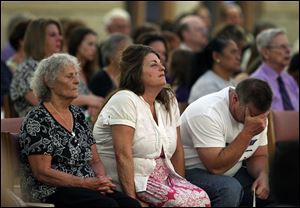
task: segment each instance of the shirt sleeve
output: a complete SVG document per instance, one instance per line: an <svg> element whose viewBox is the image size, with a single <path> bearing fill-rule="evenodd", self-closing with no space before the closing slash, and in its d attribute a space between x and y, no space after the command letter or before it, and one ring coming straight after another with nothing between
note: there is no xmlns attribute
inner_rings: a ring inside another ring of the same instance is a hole
<svg viewBox="0 0 300 208"><path fill-rule="evenodd" d="M112 125L121 124L129 126L135 128L137 116L136 115L136 107L133 95L132 95L127 92L120 92L112 96L112 97L106 105L105 110L99 115L102 116L103 124L106 125Z"/></svg>
<svg viewBox="0 0 300 208"><path fill-rule="evenodd" d="M76 106L73 105L74 110L76 113L76 127L84 136L85 134L87 138L87 142L90 146L96 143L95 139L94 139L91 127L89 123L86 119L84 113L80 107Z"/></svg>
<svg viewBox="0 0 300 208"><path fill-rule="evenodd" d="M217 122L211 118L205 115L198 115L200 116L196 116L188 121L189 123L189 128L193 144L195 148L200 147L225 147L226 145L224 135L222 131L222 126Z"/></svg>
<svg viewBox="0 0 300 208"><path fill-rule="evenodd" d="M35 119L34 117L29 115L25 121L22 129L23 129L20 135L20 141L19 139L21 149L24 149L27 156L30 155L52 155L53 151L54 150L52 141L48 134L50 125L40 121L39 119Z"/></svg>
<svg viewBox="0 0 300 208"><path fill-rule="evenodd" d="M178 104L176 97L173 97L171 101L171 110L172 116L173 116L175 117L171 119L175 119L176 127L179 127L181 124L180 112Z"/></svg>
<svg viewBox="0 0 300 208"><path fill-rule="evenodd" d="M268 122L264 130L259 134L260 138L260 140L259 138L260 144L258 145L263 146L268 144L267 132L268 126Z"/></svg>
<svg viewBox="0 0 300 208"><path fill-rule="evenodd" d="M216 83L206 80L202 80L200 81L198 80L195 84L191 90L190 96L188 102L191 103L195 101L199 98L211 93L213 93L219 91L220 89L216 84Z"/></svg>

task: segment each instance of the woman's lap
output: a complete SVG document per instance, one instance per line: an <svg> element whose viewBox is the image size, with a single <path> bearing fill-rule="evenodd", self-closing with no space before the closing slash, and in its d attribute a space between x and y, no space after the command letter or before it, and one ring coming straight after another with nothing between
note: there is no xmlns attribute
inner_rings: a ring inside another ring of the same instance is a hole
<svg viewBox="0 0 300 208"><path fill-rule="evenodd" d="M146 191L137 193L137 196L143 201L150 204L150 205L159 207L166 206L170 207L177 206L185 207L204 206L210 206L210 201L208 196L205 191L198 187L192 184L186 180L178 177L172 174L164 163L162 158L158 158L160 159L156 159L157 164L155 170L150 176L148 180L147 187Z"/></svg>

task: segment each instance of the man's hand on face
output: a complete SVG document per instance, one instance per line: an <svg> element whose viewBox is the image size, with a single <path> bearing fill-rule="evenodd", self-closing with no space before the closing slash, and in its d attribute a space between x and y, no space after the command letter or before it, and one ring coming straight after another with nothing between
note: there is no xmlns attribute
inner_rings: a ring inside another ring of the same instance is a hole
<svg viewBox="0 0 300 208"><path fill-rule="evenodd" d="M243 131L245 131L245 133L251 137L251 138L260 133L266 128L267 124L267 118L268 112L260 114L256 116L251 116L248 106L245 109L245 118L244 127Z"/></svg>

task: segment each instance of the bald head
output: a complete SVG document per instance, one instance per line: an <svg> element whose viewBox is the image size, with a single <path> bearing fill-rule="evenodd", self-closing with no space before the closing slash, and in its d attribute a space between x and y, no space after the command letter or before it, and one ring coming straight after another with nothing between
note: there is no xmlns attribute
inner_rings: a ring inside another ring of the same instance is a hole
<svg viewBox="0 0 300 208"><path fill-rule="evenodd" d="M181 28L180 32L180 36L183 42L194 51L198 51L202 49L207 43L207 31L208 29L204 21L199 16L195 15L189 15L185 17L180 21L180 28Z"/></svg>
<svg viewBox="0 0 300 208"><path fill-rule="evenodd" d="M121 33L126 35L130 35L131 31L131 23L130 16L128 12L124 10L119 8L115 8L105 15L104 19L104 23L109 34L116 33Z"/></svg>
<svg viewBox="0 0 300 208"><path fill-rule="evenodd" d="M241 25L243 24L242 10L241 10L240 6L239 6L235 4L229 4L225 6L224 11L224 22L225 20L228 24Z"/></svg>

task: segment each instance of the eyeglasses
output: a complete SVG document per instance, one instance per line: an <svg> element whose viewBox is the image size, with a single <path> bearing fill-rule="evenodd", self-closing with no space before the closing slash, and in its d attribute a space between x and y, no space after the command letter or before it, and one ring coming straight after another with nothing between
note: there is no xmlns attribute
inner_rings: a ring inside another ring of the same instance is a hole
<svg viewBox="0 0 300 208"><path fill-rule="evenodd" d="M283 44L281 45L270 45L266 48L274 48L277 49L275 48L282 50L291 50L292 46L290 45Z"/></svg>

